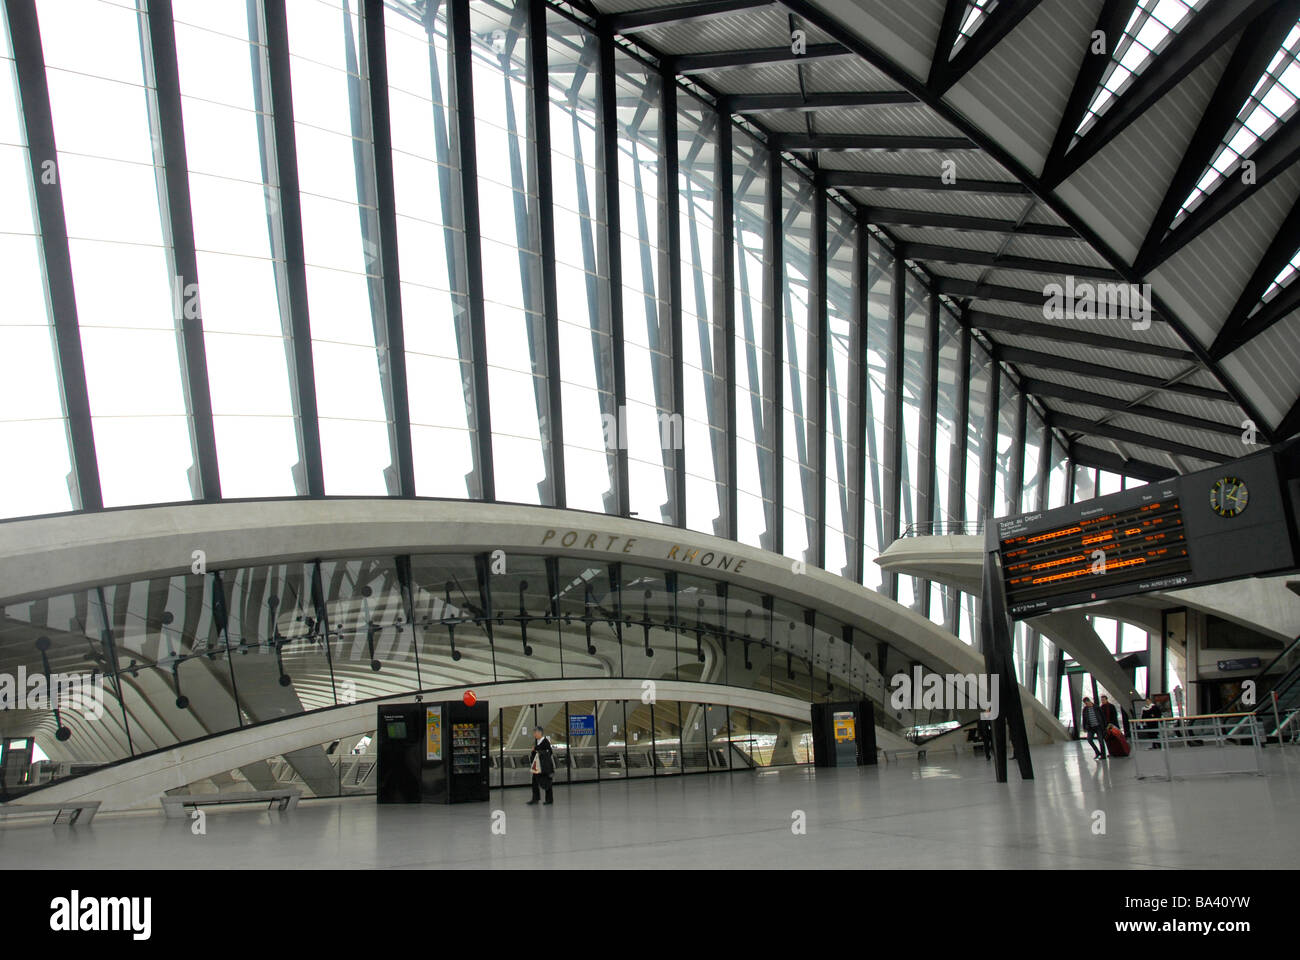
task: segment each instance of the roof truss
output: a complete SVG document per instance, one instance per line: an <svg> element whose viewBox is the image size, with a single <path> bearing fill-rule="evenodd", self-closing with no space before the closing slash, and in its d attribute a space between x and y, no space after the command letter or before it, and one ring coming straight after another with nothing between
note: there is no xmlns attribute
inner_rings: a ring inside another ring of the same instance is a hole
<svg viewBox="0 0 1300 960"><path fill-rule="evenodd" d="M1194 363L1195 357L1190 351L1143 342L1132 338L1107 336L1067 326L1034 322L979 310L969 310L968 314L972 325L979 329L1082 345L1103 350L1114 350Z"/></svg>
<svg viewBox="0 0 1300 960"><path fill-rule="evenodd" d="M1044 167L1042 179L1047 187L1054 188L1110 143L1129 125L1225 43L1271 5L1271 0L1234 0L1228 3L1211 3L1196 13L1190 21L1117 99L1078 142L1074 142L1074 132L1083 118L1111 58L1111 48L1102 53L1087 53ZM1107 1L1097 27L1108 38L1120 36L1135 3L1115 3ZM1124 8L1122 17L1116 8Z"/></svg>
<svg viewBox="0 0 1300 960"><path fill-rule="evenodd" d="M1001 0L963 45L955 55L951 55L969 8L968 0L947 0L927 84L937 94L943 94L966 74L1038 5L1038 0Z"/></svg>

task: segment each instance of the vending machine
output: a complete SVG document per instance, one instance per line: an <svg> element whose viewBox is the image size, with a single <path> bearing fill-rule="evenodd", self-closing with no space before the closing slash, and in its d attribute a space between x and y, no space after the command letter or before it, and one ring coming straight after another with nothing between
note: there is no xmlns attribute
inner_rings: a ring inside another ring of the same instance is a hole
<svg viewBox="0 0 1300 960"><path fill-rule="evenodd" d="M484 702L468 705L458 700L431 703L389 704L378 707L377 727L378 741L377 803L450 803L486 801L489 795L488 705Z"/></svg>

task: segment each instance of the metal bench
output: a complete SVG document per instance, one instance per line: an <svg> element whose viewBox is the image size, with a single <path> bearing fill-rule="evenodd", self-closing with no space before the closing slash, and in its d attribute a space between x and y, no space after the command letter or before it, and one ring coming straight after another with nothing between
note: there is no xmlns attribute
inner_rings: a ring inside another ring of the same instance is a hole
<svg viewBox="0 0 1300 960"><path fill-rule="evenodd" d="M295 787L260 791L230 791L207 794L198 794L163 796L161 802L165 815L169 818L184 817L184 807L196 807L204 805L218 805L257 802L267 802L269 811L278 801L280 811L286 812L294 809L302 795L302 789Z"/></svg>
<svg viewBox="0 0 1300 960"><path fill-rule="evenodd" d="M101 801L68 801L63 803L30 804L13 802L0 804L0 818L13 815L20 815L36 813L55 813L53 824L64 822L70 825L78 822L85 813L83 823L88 824L92 821L101 804ZM65 822L62 818L65 811L71 815Z"/></svg>

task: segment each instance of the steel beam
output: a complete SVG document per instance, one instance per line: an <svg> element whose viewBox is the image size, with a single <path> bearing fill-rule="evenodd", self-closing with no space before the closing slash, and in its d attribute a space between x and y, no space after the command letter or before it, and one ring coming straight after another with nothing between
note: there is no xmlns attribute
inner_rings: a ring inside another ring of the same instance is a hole
<svg viewBox="0 0 1300 960"><path fill-rule="evenodd" d="M92 510L103 508L103 503L81 340L64 207L57 169L57 154L44 58L35 0L4 0L15 61L19 106L26 134L31 180L34 191L34 213L42 250L45 287L57 363L63 410L67 423L72 485L70 501L75 509Z"/></svg>
<svg viewBox="0 0 1300 960"><path fill-rule="evenodd" d="M618 435L616 439L616 501L613 512L626 517L630 510L629 469L627 443L623 433L627 400L624 336L622 257L617 101L616 48L613 36L607 30L599 33L599 62L600 108L597 136L602 157L603 179L601 194L605 228L601 244L609 283L608 294L613 370L615 413Z"/></svg>
<svg viewBox="0 0 1300 960"><path fill-rule="evenodd" d="M1082 345L1105 351L1120 351L1186 362L1195 362L1195 355L1184 349L1143 342L1129 337L1112 337L1068 326L1035 322L980 310L969 310L968 315L972 325L983 330Z"/></svg>
<svg viewBox="0 0 1300 960"><path fill-rule="evenodd" d="M799 62L852 55L843 46L833 43L809 44L803 53L795 53L789 44L784 46L665 57L664 62L666 68L684 76L701 73L784 63Z"/></svg>
<svg viewBox="0 0 1300 960"><path fill-rule="evenodd" d="M660 236L661 258L660 284L667 283L662 297L668 304L669 313L672 375L671 403L673 420L682 424L682 436L673 436L673 481L671 513L673 525L686 527L686 487L684 383L682 313L682 274L680 226L678 117L676 76L666 66L660 73L661 85L659 147L659 200L665 228Z"/></svg>
<svg viewBox="0 0 1300 960"><path fill-rule="evenodd" d="M1024 377L1021 381L1022 389L1029 394L1044 398L1053 398L1080 404L1099 407L1145 418L1236 437L1241 433L1241 427L1236 424L1212 421L1126 400L1122 398L1096 393L1030 377Z"/></svg>
<svg viewBox="0 0 1300 960"><path fill-rule="evenodd" d="M767 271L764 279L765 321L768 325L766 341L771 345L772 374L771 378L773 478L773 517L769 549L779 554L784 552L784 412L783 405L784 357L783 342L784 232L783 228L782 163L779 148L768 145L768 174L764 254Z"/></svg>
<svg viewBox="0 0 1300 960"><path fill-rule="evenodd" d="M1033 236L1062 239L1079 239L1077 232L1069 226L1015 221L938 212L866 206L860 208L862 216L870 223L887 226L898 225L939 228L970 232L987 232L1025 236Z"/></svg>
<svg viewBox="0 0 1300 960"><path fill-rule="evenodd" d="M547 387L547 422L541 430L554 506L564 508L567 502L563 417L562 376L559 342L558 298L556 276L556 247L553 199L550 86L546 0L528 0L528 56L531 102L530 119L533 127L532 168L535 172L545 331L545 367Z"/></svg>
<svg viewBox="0 0 1300 960"><path fill-rule="evenodd" d="M1007 346L999 348L1001 356L1009 363L1037 366L1070 372L1101 379L1134 384L1211 400L1230 402L1231 398L1227 394L1215 389L1178 382L1172 382L1163 378L1131 372L1111 365L1089 363L1059 356Z"/></svg>
<svg viewBox="0 0 1300 960"><path fill-rule="evenodd" d="M175 36L171 0L152 0L147 9L148 38L156 91L156 130L165 198L164 214L172 261L173 305L179 307L174 316L195 473L192 483L195 498L215 502L222 497L201 310L201 288L199 282L191 206ZM197 301L191 301L191 284L197 295Z"/></svg>
<svg viewBox="0 0 1300 960"><path fill-rule="evenodd" d="M649 29L677 25L734 13L752 12L772 6L775 0L698 0L694 2L673 3L663 6L610 14L607 19L608 29L615 33L629 34Z"/></svg>
<svg viewBox="0 0 1300 960"><path fill-rule="evenodd" d="M937 244L903 241L898 244L903 256L909 259L983 266L993 269L1008 270L1055 275L1070 275L1119 283L1124 281L1118 272L1108 268L1000 254L996 252L979 251Z"/></svg>
<svg viewBox="0 0 1300 960"><path fill-rule="evenodd" d="M274 145L275 177L279 189L278 218L284 250L285 294L292 338L293 360L293 381L302 449L301 486L309 497L319 497L325 494L321 445L308 300L290 70L287 14L282 3L266 3L264 9Z"/></svg>
<svg viewBox="0 0 1300 960"><path fill-rule="evenodd" d="M841 92L790 94L783 93L757 94L734 94L727 96L727 109L738 114L789 111L802 112L833 108L856 108L889 105L916 104L916 96L901 90L885 91Z"/></svg>
<svg viewBox="0 0 1300 960"><path fill-rule="evenodd" d="M1029 195L1029 189L1018 181L1006 181L959 179L949 183L936 176L914 175L847 170L827 170L827 186L839 188L855 188L881 190L911 190L932 193L968 193L1023 196Z"/></svg>
<svg viewBox="0 0 1300 960"><path fill-rule="evenodd" d="M828 220L827 197L821 171L817 171L813 192L813 238L810 251L810 268L809 341L817 346L812 359L814 374L813 383L816 394L805 406L813 410L813 429L807 432L815 439L816 451L812 525L814 536L810 542L808 559L819 567L825 568L827 443L827 389L829 334L828 251Z"/></svg>
<svg viewBox="0 0 1300 960"><path fill-rule="evenodd" d="M1074 143L1073 134L1093 97L1090 92L1070 129L1068 139L1059 129L1055 142L1063 152L1049 154L1041 177L1048 188L1055 188L1110 143L1135 120L1272 4L1272 0L1242 0L1236 3L1209 4L1193 15L1182 29L1170 38L1167 47L1154 57L1109 108L1078 141ZM1121 27L1104 36L1119 37L1123 32Z"/></svg>
<svg viewBox="0 0 1300 960"><path fill-rule="evenodd" d="M855 245L853 262L852 303L848 365L849 377L849 423L847 427L850 468L849 496L850 516L843 519L852 535L853 551L849 558L850 576L856 583L863 583L865 578L865 504L867 461L867 423L868 365L866 358L868 324L868 253L869 231L864 220L858 219L855 224Z"/></svg>
<svg viewBox="0 0 1300 960"><path fill-rule="evenodd" d="M979 149L974 143L965 137L871 134L843 134L781 133L779 137L782 149L801 152L898 151L962 151Z"/></svg>
<svg viewBox="0 0 1300 960"><path fill-rule="evenodd" d="M1228 455L1172 441L1147 433L1117 427L1066 414L1052 412L1048 414L1050 425L1059 429L1087 435L1116 440L1136 446L1160 450L1177 455L1218 463L1227 462L1233 458Z"/></svg>
<svg viewBox="0 0 1300 960"><path fill-rule="evenodd" d="M927 83L938 94L943 94L954 85L986 55L1037 6L1039 0L1006 0L993 6L984 20L956 53L951 53L960 33L960 28L970 7L968 0L948 0Z"/></svg>
<svg viewBox="0 0 1300 960"><path fill-rule="evenodd" d="M397 495L407 497L416 494L401 293L390 109L387 68L385 17L383 0L365 0L364 17L374 162L383 300L388 398L393 424Z"/></svg>

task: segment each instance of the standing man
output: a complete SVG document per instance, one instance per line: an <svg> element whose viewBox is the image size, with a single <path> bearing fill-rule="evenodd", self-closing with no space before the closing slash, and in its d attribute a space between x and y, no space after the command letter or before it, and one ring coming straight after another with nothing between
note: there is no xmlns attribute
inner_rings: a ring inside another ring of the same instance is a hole
<svg viewBox="0 0 1300 960"><path fill-rule="evenodd" d="M1110 702L1108 696L1103 694L1100 698L1099 708L1102 714L1104 730L1108 730L1111 725L1116 727L1122 729L1118 711L1115 705Z"/></svg>
<svg viewBox="0 0 1300 960"><path fill-rule="evenodd" d="M530 755L532 798L527 805L539 804L541 789L545 791L545 805L551 805L553 801L553 777L555 766L552 746L544 734L543 728L539 726L533 728L535 743Z"/></svg>
<svg viewBox="0 0 1300 960"><path fill-rule="evenodd" d="M1084 697L1081 715L1081 724L1097 759L1107 759L1107 752L1105 734L1105 722L1101 709L1094 705L1091 698ZM1098 750L1098 740L1101 746Z"/></svg>

